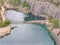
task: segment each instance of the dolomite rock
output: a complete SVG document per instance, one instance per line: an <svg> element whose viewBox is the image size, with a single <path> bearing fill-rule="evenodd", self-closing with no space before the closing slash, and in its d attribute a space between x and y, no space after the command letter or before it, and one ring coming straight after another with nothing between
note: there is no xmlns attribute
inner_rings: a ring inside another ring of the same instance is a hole
<svg viewBox="0 0 60 45"><path fill-rule="evenodd" d="M0 28L0 38L1 38L9 34L10 34L11 30L11 27L9 25L8 27Z"/></svg>
<svg viewBox="0 0 60 45"><path fill-rule="evenodd" d="M60 8L59 8L48 2L39 2L41 1L37 2L34 6L34 8L32 7L30 11L31 13L37 16L45 15L46 16L51 16L57 19L59 18L60 12ZM32 10L32 8L33 8L33 9Z"/></svg>
<svg viewBox="0 0 60 45"><path fill-rule="evenodd" d="M52 0L20 0L23 2L24 1L28 2L31 6L30 12L34 15L37 16L45 15L48 19L48 16L51 16L57 19L59 19L60 12L60 8L49 2L50 1ZM57 1L60 2L60 0Z"/></svg>

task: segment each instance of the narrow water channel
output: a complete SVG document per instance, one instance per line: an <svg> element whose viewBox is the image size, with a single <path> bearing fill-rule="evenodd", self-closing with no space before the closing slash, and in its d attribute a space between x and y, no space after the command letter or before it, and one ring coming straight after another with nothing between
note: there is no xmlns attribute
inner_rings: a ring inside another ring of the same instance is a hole
<svg viewBox="0 0 60 45"><path fill-rule="evenodd" d="M1 39L0 40L0 45L55 45L55 41L53 40L52 39L48 31L47 32L47 28L46 30L43 26L34 24L18 24L16 28L12 30L11 34L10 35L5 37ZM7 13L7 15L6 15L9 20L14 21L26 21L24 20L25 18L23 17L26 17L26 14L20 13L12 10L8 10Z"/></svg>

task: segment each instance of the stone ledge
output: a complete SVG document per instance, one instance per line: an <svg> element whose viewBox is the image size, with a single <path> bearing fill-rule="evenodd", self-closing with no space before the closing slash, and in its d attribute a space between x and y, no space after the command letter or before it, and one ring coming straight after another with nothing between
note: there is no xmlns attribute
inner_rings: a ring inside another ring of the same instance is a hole
<svg viewBox="0 0 60 45"><path fill-rule="evenodd" d="M0 29L0 38L1 38L9 34L10 34L11 30L11 27L9 26L1 28Z"/></svg>

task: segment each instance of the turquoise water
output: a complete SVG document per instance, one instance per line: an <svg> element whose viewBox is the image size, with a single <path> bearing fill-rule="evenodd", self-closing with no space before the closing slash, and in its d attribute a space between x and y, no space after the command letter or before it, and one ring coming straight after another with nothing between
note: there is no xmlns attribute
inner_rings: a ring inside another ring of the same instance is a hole
<svg viewBox="0 0 60 45"><path fill-rule="evenodd" d="M45 20L47 18L42 17L38 17L33 15L30 13L26 14L22 13L12 10L7 10L7 18L12 21L24 21L37 20Z"/></svg>
<svg viewBox="0 0 60 45"><path fill-rule="evenodd" d="M28 16L26 17L25 18L26 21L35 20L46 20L46 18L41 16L40 17L32 15L33 14L30 13L26 14Z"/></svg>
<svg viewBox="0 0 60 45"><path fill-rule="evenodd" d="M38 25L36 24L17 24L17 27L16 28L12 30L10 35L5 37L1 39L0 40L0 45L55 45L56 44L54 40L52 39L50 34L48 30L44 27L44 24L43 26L39 24ZM11 10L10 9L7 13L7 15L6 15L9 20L12 21L19 21L17 22L21 21L25 21L25 17L27 17L26 14L21 13ZM13 25L13 24L12 23L12 25ZM15 25L16 25L16 24L15 23Z"/></svg>
<svg viewBox="0 0 60 45"><path fill-rule="evenodd" d="M2 44L7 45L7 44L10 45L15 44L13 45L17 44L22 45L20 44L27 45L31 45L29 44L34 45L54 45L54 42L49 35L48 31L46 30L41 26L40 26L33 24L22 24L18 25L18 27L14 29L13 30L10 35L2 39L0 39L0 44L4 45Z"/></svg>

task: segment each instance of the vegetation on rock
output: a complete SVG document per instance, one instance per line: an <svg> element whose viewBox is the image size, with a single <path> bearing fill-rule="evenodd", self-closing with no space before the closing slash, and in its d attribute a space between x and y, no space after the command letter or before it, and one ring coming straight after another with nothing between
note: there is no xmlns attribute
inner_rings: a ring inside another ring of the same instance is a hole
<svg viewBox="0 0 60 45"><path fill-rule="evenodd" d="M59 20L58 19L54 19L54 18L50 16L49 19L51 23L52 23L54 28L59 28Z"/></svg>
<svg viewBox="0 0 60 45"><path fill-rule="evenodd" d="M0 14L0 21L2 21L2 18Z"/></svg>
<svg viewBox="0 0 60 45"><path fill-rule="evenodd" d="M31 9L30 8L29 2L28 4L25 0L22 4L23 4L23 7L27 7L27 9Z"/></svg>
<svg viewBox="0 0 60 45"><path fill-rule="evenodd" d="M9 20L5 20L5 22L0 22L0 27L5 27L10 24L10 21Z"/></svg>
<svg viewBox="0 0 60 45"><path fill-rule="evenodd" d="M11 4L14 6L18 6L21 2L20 0L11 0Z"/></svg>
<svg viewBox="0 0 60 45"><path fill-rule="evenodd" d="M57 6L59 6L60 2L57 0L51 0L51 3Z"/></svg>
<svg viewBox="0 0 60 45"><path fill-rule="evenodd" d="M0 0L0 6L2 6L4 4L4 0Z"/></svg>

